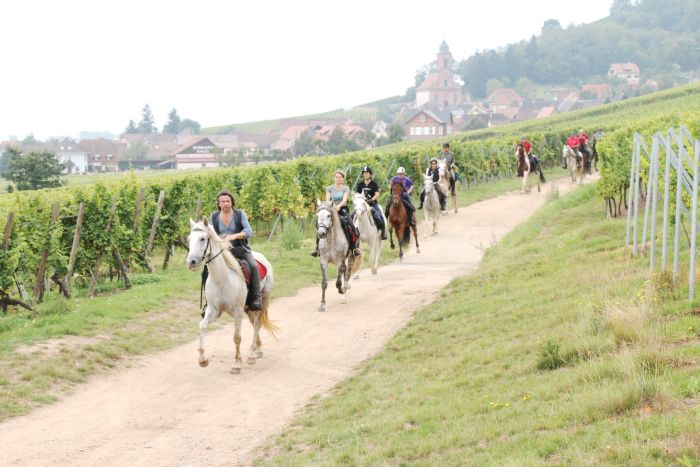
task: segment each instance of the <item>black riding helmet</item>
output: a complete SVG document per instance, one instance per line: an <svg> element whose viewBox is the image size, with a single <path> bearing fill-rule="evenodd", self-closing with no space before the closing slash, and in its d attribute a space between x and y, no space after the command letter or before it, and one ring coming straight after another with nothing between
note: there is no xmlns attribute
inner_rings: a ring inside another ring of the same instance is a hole
<svg viewBox="0 0 700 467"><path fill-rule="evenodd" d="M366 165L362 167L361 172L362 173L367 172L371 174L369 175L373 175L372 169L367 165Z"/></svg>
<svg viewBox="0 0 700 467"><path fill-rule="evenodd" d="M444 148L448 148L450 147L449 143L443 143L442 147Z"/></svg>

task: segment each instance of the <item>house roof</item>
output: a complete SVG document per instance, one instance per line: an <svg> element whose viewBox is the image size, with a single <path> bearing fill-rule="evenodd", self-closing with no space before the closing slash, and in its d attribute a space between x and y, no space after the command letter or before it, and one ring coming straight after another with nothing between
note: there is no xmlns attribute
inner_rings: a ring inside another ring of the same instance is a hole
<svg viewBox="0 0 700 467"><path fill-rule="evenodd" d="M291 140L295 140L299 138L303 133L309 129L309 125L291 125L282 132L279 139Z"/></svg>
<svg viewBox="0 0 700 467"><path fill-rule="evenodd" d="M203 136L199 136L193 138L189 141L182 145L176 148L172 153L172 155L177 157L178 155L190 147L201 143L206 142L205 141L213 145L215 144L207 137ZM191 154L187 154L188 156Z"/></svg>
<svg viewBox="0 0 700 467"><path fill-rule="evenodd" d="M542 107L538 113L537 114L535 118L545 118L553 115L557 113L556 107L552 106L545 106L547 107Z"/></svg>
<svg viewBox="0 0 700 467"><path fill-rule="evenodd" d="M426 76L426 78L419 86L416 91L428 90L438 86L438 73L431 73Z"/></svg>
<svg viewBox="0 0 700 467"><path fill-rule="evenodd" d="M489 101L492 106L497 105L506 105L510 106L515 104L518 105L522 103L523 99L514 89L510 88L498 88L489 95L487 100Z"/></svg>
<svg viewBox="0 0 700 467"><path fill-rule="evenodd" d="M425 107L420 109L416 109L407 113L406 117L405 122L408 123L422 113L424 113L431 118L437 122L441 124L446 124L452 122L452 112L448 109L438 109L427 107Z"/></svg>
<svg viewBox="0 0 700 467"><path fill-rule="evenodd" d="M640 72L639 67L634 63L629 62L627 63L615 63L611 64L610 69L611 72L616 75L623 74L639 74Z"/></svg>
<svg viewBox="0 0 700 467"><path fill-rule="evenodd" d="M604 99L612 97L612 87L608 84L585 84L581 86L581 94L585 93L594 96L598 99Z"/></svg>

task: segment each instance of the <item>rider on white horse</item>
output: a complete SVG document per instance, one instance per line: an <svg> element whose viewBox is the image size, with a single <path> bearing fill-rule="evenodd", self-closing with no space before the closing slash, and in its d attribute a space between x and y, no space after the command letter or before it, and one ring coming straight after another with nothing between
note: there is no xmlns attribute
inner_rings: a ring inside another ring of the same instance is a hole
<svg viewBox="0 0 700 467"><path fill-rule="evenodd" d="M432 158L430 162L430 166L426 170L425 174L427 177L431 177L439 197L440 206L442 211L446 211L446 203L447 197L446 193L443 193L442 186L437 183L439 179L438 158ZM425 196L425 188L420 195L420 204L417 209L423 209L423 207Z"/></svg>
<svg viewBox="0 0 700 467"><path fill-rule="evenodd" d="M363 195L367 203L372 209L373 216L376 226L381 232L381 239L386 241L386 227L378 200L380 194L379 187L373 179L373 174L371 168L366 165L362 167L362 173L363 179L359 181L356 187L356 192Z"/></svg>
<svg viewBox="0 0 700 467"><path fill-rule="evenodd" d="M254 234L244 211L235 208L235 200L232 194L226 190L221 190L217 196L217 204L218 210L212 213L209 220L210 224L221 238L230 242L232 246L231 251L234 257L244 261L249 265L250 281L246 303L251 311L258 311L262 309L261 300L261 286L258 265L246 240ZM202 274L204 284L209 271L205 268Z"/></svg>

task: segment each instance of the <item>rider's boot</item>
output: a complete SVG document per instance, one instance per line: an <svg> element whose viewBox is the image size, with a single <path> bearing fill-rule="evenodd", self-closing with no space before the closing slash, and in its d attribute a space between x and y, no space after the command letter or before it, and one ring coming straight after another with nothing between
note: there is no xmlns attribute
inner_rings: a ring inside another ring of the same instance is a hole
<svg viewBox="0 0 700 467"><path fill-rule="evenodd" d="M262 309L261 300L261 288L259 272L257 264L249 265L250 269L250 282L248 296L249 311L259 311Z"/></svg>
<svg viewBox="0 0 700 467"><path fill-rule="evenodd" d="M425 196L425 192L421 192L420 197L420 203L417 209L423 209L423 207Z"/></svg>

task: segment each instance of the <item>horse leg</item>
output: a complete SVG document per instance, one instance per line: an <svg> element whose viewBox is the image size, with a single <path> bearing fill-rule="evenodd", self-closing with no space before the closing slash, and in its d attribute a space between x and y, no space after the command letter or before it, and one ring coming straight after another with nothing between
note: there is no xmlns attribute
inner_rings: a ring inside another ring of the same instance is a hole
<svg viewBox="0 0 700 467"><path fill-rule="evenodd" d="M395 247L393 239L393 225L391 224L390 223L389 230L390 248L392 249L396 248Z"/></svg>
<svg viewBox="0 0 700 467"><path fill-rule="evenodd" d="M376 275L378 270L378 266L381 249L382 241L380 236L380 232L377 232L373 244L371 248L371 254L370 258L371 264L371 271L372 275Z"/></svg>
<svg viewBox="0 0 700 467"><path fill-rule="evenodd" d="M348 274L349 269L344 260L338 268L338 276L336 282L336 286L341 297L341 303L343 304L347 303L346 291L347 283L347 279L346 274ZM343 282L345 278L345 285Z"/></svg>
<svg viewBox="0 0 700 467"><path fill-rule="evenodd" d="M416 246L416 253L420 254L420 249L419 247L417 230L416 226L412 226L413 234L415 240Z"/></svg>
<svg viewBox="0 0 700 467"><path fill-rule="evenodd" d="M205 331L208 324L212 322L217 318L219 314L217 310L209 304L208 304L206 308L205 315L199 323L199 344L198 349L199 357L198 362L200 367L208 367L209 361L206 357L205 353L204 344Z"/></svg>
<svg viewBox="0 0 700 467"><path fill-rule="evenodd" d="M253 335L250 346L247 358L247 364L252 365L256 363L256 351L259 341L260 341L259 334L261 322L261 315L262 311L250 311L247 313L253 327Z"/></svg>
<svg viewBox="0 0 700 467"><path fill-rule="evenodd" d="M233 339L235 347L235 358L233 366L231 368L231 374L239 374L241 370L242 360L240 352L241 334L242 314L242 310L238 309L233 312L235 326L234 335Z"/></svg>
<svg viewBox="0 0 700 467"><path fill-rule="evenodd" d="M521 189L520 193L523 194L525 193L525 188L527 181L527 172L523 172L523 178L522 182Z"/></svg>
<svg viewBox="0 0 700 467"><path fill-rule="evenodd" d="M426 238L428 237L428 232L430 228L430 217L429 208L428 206L424 206L424 233L423 237Z"/></svg>
<svg viewBox="0 0 700 467"><path fill-rule="evenodd" d="M535 173L537 181L538 194L540 191L541 193L540 173L539 168Z"/></svg>
<svg viewBox="0 0 700 467"><path fill-rule="evenodd" d="M253 350L256 358L260 358L264 355L261 349L262 344L259 332L261 320L262 311L258 312L249 312L248 315L251 324L255 331L255 323L257 319L258 325L258 333L254 336L253 341L255 344ZM263 310L266 310L269 305L269 298L263 297Z"/></svg>
<svg viewBox="0 0 700 467"><path fill-rule="evenodd" d="M322 285L321 283L322 290L322 294L321 303L318 311L325 311L325 306L326 302L325 298L326 290L328 284L327 275L327 263L321 262L320 264L322 275Z"/></svg>

